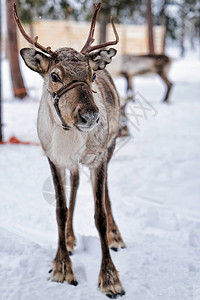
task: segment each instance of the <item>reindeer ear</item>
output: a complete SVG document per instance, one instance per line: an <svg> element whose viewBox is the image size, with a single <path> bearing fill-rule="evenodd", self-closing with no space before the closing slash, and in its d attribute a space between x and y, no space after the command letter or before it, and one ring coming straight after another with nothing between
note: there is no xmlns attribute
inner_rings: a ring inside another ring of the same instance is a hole
<svg viewBox="0 0 200 300"><path fill-rule="evenodd" d="M32 48L24 48L22 49L21 49L20 53L26 65L31 69L41 74L45 73L48 69L50 60L50 58L42 53L37 51Z"/></svg>
<svg viewBox="0 0 200 300"><path fill-rule="evenodd" d="M110 50L101 50L97 52L91 53L89 56L89 63L92 68L95 72L97 70L101 70L105 69L106 65L112 62L112 57L116 55L117 51L113 48L108 49Z"/></svg>

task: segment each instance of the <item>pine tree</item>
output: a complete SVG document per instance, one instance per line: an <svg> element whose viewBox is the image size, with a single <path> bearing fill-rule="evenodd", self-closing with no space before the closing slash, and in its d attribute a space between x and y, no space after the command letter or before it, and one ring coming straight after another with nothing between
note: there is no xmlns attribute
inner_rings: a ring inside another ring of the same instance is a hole
<svg viewBox="0 0 200 300"><path fill-rule="evenodd" d="M19 16L22 22L29 24L32 24L39 17L41 17L45 19L65 19L72 15L75 15L76 11L71 6L66 0L56 0L58 1L50 0L49 1L43 0L19 0L18 3L19 12Z"/></svg>
<svg viewBox="0 0 200 300"><path fill-rule="evenodd" d="M157 0L157 4L158 8L155 15L155 21L157 25L164 25L166 28L166 35L171 39L178 40L180 47L180 55L184 56L185 48L185 40L186 34L190 34L190 40L193 45L193 39L198 36L200 23L200 4L199 0L163 0L162 2Z"/></svg>

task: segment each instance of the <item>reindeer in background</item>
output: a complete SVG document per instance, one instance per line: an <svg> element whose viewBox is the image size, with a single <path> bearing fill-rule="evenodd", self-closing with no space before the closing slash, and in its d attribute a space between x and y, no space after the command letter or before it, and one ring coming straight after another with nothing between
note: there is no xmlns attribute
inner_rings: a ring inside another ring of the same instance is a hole
<svg viewBox="0 0 200 300"><path fill-rule="evenodd" d="M169 102L169 97L170 91L172 87L172 83L168 78L168 71L172 61L168 56L160 54L160 55L156 54L140 55L128 55L124 54L123 56L122 54L121 71L121 75L122 75L126 78L127 82L127 98L129 99L133 99L133 94L132 77L145 74L152 73L159 75L162 80L163 80L167 87L167 90L163 100L163 102Z"/></svg>
<svg viewBox="0 0 200 300"><path fill-rule="evenodd" d="M119 97L113 82L108 72L104 70L106 65L111 63L112 57L116 55L116 50L112 48L108 50L92 51L119 43L118 35L112 19L111 20L116 40L91 47L94 40L93 36L97 17L101 4L97 5L94 4L94 11L89 36L84 46L80 52L68 47L60 48L53 52L50 47L45 48L37 42L38 36L33 40L26 34L19 20L16 9L14 4L14 14L18 27L27 41L43 52L39 52L32 48L25 48L20 51L21 56L28 67L42 76L44 81L43 92L38 114L38 133L42 147L48 159L53 179L56 197L56 215L58 227L58 249L50 271L52 281L62 282L66 280L69 284L77 285L78 283L72 269L69 253L74 251L75 238L72 225L73 214L77 190L79 183L79 164L85 164L90 168L95 204L95 223L100 237L102 253L102 260L98 284L101 292L111 298L126 294L119 280L118 273L110 256L109 247L115 250L125 246L112 214L107 181L107 168L115 147L116 139L119 133ZM66 168L70 170L71 190L69 211L66 205L66 199L64 185Z"/></svg>
<svg viewBox="0 0 200 300"><path fill-rule="evenodd" d="M132 82L132 78L138 75L141 75L151 73L157 74L163 80L166 85L167 89L164 98L162 102L169 103L169 97L172 86L172 82L168 79L168 71L172 63L172 59L165 55L152 54L146 55L129 55L124 54L121 59L120 70L120 74L125 77L127 85L126 90L127 96L125 102L121 107L121 135L124 136L130 135L129 130L127 124L127 119L125 111L129 100L134 100L134 92Z"/></svg>

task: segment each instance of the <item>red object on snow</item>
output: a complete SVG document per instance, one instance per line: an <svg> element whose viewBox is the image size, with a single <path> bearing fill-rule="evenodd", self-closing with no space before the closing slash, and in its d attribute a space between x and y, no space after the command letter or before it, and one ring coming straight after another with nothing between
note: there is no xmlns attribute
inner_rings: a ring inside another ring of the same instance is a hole
<svg viewBox="0 0 200 300"><path fill-rule="evenodd" d="M30 145L37 145L37 146L41 144L39 143L26 141L22 141L17 138L14 136L12 136L8 141L4 141L0 142L0 144L15 144Z"/></svg>

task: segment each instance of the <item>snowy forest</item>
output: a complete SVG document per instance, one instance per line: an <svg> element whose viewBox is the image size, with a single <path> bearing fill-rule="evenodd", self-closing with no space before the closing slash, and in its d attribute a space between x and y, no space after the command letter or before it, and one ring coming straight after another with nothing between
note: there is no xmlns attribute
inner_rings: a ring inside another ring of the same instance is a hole
<svg viewBox="0 0 200 300"><path fill-rule="evenodd" d="M89 31L99 1L87 0L15 0L0 0L0 165L1 199L0 220L0 300L25 300L68 299L81 300L114 298L134 300L200 300L200 94L200 0L101 0L96 27ZM91 109L78 110L80 106L89 102L90 96L97 111L91 116ZM67 212L64 218L60 208L61 198L65 201L64 208ZM66 251L67 263L59 260L61 251ZM68 261L74 275L68 279ZM105 167L106 176L102 171L97 177L100 164ZM61 238L66 250L61 250ZM72 115L65 115L73 107ZM98 143L91 138L92 134L97 138ZM110 275L104 280L106 272ZM102 137L105 131L105 142ZM114 150L112 154L111 140Z"/></svg>

